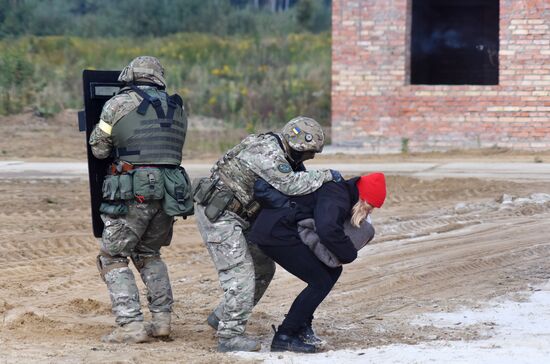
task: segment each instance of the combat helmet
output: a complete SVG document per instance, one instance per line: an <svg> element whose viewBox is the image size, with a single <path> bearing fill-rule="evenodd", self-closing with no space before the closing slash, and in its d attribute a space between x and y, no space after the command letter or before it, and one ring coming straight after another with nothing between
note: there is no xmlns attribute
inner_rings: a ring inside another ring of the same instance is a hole
<svg viewBox="0 0 550 364"><path fill-rule="evenodd" d="M162 87L167 86L164 77L164 69L157 58L150 56L139 56L134 59L123 69L118 78L118 81L129 83L138 81L147 82L151 82Z"/></svg>
<svg viewBox="0 0 550 364"><path fill-rule="evenodd" d="M282 134L289 147L298 152L309 152L318 153L322 151L325 140L325 136L322 128L318 122L314 119L302 116L299 116L289 121L282 129Z"/></svg>

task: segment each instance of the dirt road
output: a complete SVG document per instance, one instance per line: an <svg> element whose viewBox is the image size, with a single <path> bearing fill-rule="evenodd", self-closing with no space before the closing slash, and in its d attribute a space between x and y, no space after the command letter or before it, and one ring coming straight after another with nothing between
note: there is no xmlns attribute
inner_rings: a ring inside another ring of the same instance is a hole
<svg viewBox="0 0 550 364"><path fill-rule="evenodd" d="M410 177L389 177L389 201L374 217L377 234L375 242L363 250L358 260L346 267L339 283L317 312L316 325L318 332L328 340L331 349L367 347L392 343L417 343L441 338L456 339L475 339L479 334L473 327L445 329L433 327L418 329L407 324L415 314L453 310L459 306L474 307L493 297L526 289L528 283L548 279L550 275L550 226L547 222L550 216L549 196L532 194L550 192L547 182L521 183L472 179L421 180ZM99 337L110 330L113 324L107 292L99 277L94 263L97 245L90 232L87 183L77 179L20 180L5 179L0 181L0 190L4 202L0 217L0 312L2 319L0 334L0 362L169 362L232 362L240 359L214 352L215 338L204 320L221 293L209 258L192 219L177 221L174 242L164 252L169 268L176 299L173 341L136 345L108 345L100 343ZM279 322L303 284L279 268L274 282L252 316L248 331L263 338L265 348L271 337L270 324ZM504 193L525 199L507 198L497 201Z"/></svg>
<svg viewBox="0 0 550 364"><path fill-rule="evenodd" d="M519 171L509 179L437 178L422 179L397 174L388 178L389 196L386 205L373 216L377 234L375 241L361 252L359 259L345 268L338 284L318 310L315 322L316 331L329 342L329 349L363 348L396 343L423 343L441 339L458 340L480 338L481 327L459 325L454 327L410 326L410 321L419 314L437 313L482 306L490 299L502 295L521 300L519 292L550 278L550 201L550 185L547 179L515 182L524 172ZM206 316L216 304L221 293L213 267L195 226L194 218L176 222L173 244L162 252L168 264L176 300L172 342L158 341L141 345L105 345L98 339L114 327L108 295L95 266L98 245L91 233L87 182L81 178L8 178L0 176L1 209L0 214L0 363L113 363L181 362L186 363L227 363L243 361L237 356L216 354L214 333L205 323ZM17 124L5 124L12 134L2 141L4 160L10 159L82 162L82 146L74 141L64 145L60 141L73 138L75 133L59 126L59 135L54 135L55 126L44 126L37 121L22 119L20 124L35 131L18 133ZM262 338L265 350L272 336L270 325L279 323L294 297L304 285L279 268L266 296L255 309L249 324L249 332ZM459 161L485 158L484 155L420 156L411 161L439 163L440 159ZM532 162L533 155L498 155L499 161ZM347 162L356 163L363 157L335 156L325 163ZM396 162L397 156L372 158L371 163ZM40 139L45 154L31 148ZM36 133L44 133L44 139L37 138ZM18 152L25 146L24 155Z"/></svg>

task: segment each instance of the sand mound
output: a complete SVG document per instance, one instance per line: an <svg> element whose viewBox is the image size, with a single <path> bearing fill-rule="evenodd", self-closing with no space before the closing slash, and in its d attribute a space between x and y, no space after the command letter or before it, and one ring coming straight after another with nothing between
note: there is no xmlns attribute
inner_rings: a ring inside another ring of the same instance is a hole
<svg viewBox="0 0 550 364"><path fill-rule="evenodd" d="M11 322L7 325L9 329L13 329L25 327L25 328L30 327L37 329L45 329L50 330L57 326L57 322L46 317L44 315L40 316L33 312L26 312L10 321Z"/></svg>
<svg viewBox="0 0 550 364"><path fill-rule="evenodd" d="M96 300L90 299L86 299L79 298L71 300L67 305L67 308L73 312L81 314L110 314L110 307L103 303Z"/></svg>

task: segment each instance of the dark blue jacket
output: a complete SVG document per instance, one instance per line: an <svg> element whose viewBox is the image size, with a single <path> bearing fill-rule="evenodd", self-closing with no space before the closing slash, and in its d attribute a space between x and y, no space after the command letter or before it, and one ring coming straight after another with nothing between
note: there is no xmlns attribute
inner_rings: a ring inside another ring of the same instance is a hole
<svg viewBox="0 0 550 364"><path fill-rule="evenodd" d="M247 235L250 241L259 245L279 245L286 246L298 244L303 244L298 234L297 221L307 218L314 218L321 243L325 246L343 263L349 263L356 259L357 251L349 237L344 232L343 226L345 221L350 218L352 208L358 200L358 191L356 185L357 177L339 182L328 182L311 194L302 196L288 197L282 194L262 180L257 182L255 186L255 199L259 201L263 208L257 217Z"/></svg>

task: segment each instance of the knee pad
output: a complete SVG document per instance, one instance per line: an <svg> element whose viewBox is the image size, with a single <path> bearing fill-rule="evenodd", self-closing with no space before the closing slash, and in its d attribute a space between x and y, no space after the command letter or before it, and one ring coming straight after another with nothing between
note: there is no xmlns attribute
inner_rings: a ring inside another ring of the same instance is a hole
<svg viewBox="0 0 550 364"><path fill-rule="evenodd" d="M114 269L121 268L128 268L128 260L123 257L116 257L118 258L113 257L101 252L96 258L96 263L98 270L103 281L105 281L105 275L110 271Z"/></svg>

